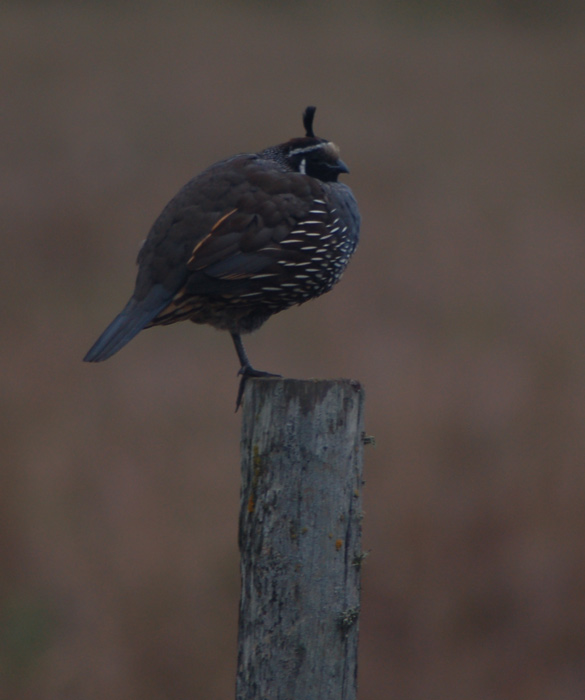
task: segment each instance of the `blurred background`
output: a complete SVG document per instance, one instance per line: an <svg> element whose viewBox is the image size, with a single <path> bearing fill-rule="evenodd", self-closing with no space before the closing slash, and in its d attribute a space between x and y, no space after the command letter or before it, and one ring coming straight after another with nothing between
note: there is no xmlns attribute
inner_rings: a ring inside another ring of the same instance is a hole
<svg viewBox="0 0 585 700"><path fill-rule="evenodd" d="M534 0L303 2L153 2L4 2L0 9L1 338L0 549L0 700L234 698L239 580L237 541L240 414L234 414L237 362L229 336L191 323L147 331L105 364L85 365L80 359L132 292L138 246L163 206L184 182L211 163L234 153L259 150L301 134L301 111L317 104L316 132L339 143L363 217L362 242L340 285L329 295L275 317L246 343L254 365L292 377L350 377L366 385L366 428L378 444L366 451L364 548L372 550L363 572L359 686L361 700L573 699L585 697L585 40L583 3Z"/></svg>

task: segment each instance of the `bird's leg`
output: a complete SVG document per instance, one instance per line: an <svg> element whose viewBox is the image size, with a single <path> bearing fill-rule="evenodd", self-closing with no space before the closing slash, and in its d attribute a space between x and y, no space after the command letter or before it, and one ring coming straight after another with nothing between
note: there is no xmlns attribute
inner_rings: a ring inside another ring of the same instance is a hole
<svg viewBox="0 0 585 700"><path fill-rule="evenodd" d="M258 370L252 367L245 350L240 334L235 332L231 332L231 336L241 365L238 375L241 375L241 378L236 401L236 412L241 404L246 382L249 377L280 377L281 375Z"/></svg>

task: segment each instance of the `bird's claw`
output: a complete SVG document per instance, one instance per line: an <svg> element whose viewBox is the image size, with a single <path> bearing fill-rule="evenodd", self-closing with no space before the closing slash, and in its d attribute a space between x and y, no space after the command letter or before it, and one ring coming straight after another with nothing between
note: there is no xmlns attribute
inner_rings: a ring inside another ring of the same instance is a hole
<svg viewBox="0 0 585 700"><path fill-rule="evenodd" d="M238 372L238 376L241 376L236 402L236 407L235 411L237 412L241 405L247 379L251 377L261 378L264 377L281 377L282 375L254 369L251 365L243 365Z"/></svg>

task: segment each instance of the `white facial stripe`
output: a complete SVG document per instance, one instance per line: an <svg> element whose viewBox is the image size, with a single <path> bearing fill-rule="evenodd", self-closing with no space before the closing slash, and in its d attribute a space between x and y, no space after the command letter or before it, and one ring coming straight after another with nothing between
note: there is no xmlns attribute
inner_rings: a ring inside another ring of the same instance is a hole
<svg viewBox="0 0 585 700"><path fill-rule="evenodd" d="M302 174L306 174L306 158L303 158L300 163L299 168L299 172Z"/></svg>
<svg viewBox="0 0 585 700"><path fill-rule="evenodd" d="M299 154L303 154L312 152L318 150L322 150L326 144L316 144L318 145L309 146L302 148L298 148L293 150L289 152L289 157Z"/></svg>

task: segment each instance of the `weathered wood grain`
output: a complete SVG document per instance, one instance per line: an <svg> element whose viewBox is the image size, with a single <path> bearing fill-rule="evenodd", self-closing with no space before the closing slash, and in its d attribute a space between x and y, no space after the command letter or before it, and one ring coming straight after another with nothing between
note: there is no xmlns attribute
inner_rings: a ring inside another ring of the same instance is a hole
<svg viewBox="0 0 585 700"><path fill-rule="evenodd" d="M242 594L240 608L237 700L356 700L358 623L360 599L362 458L363 454L363 413L364 393L359 383L350 380L314 381L265 379L249 381L244 400L242 442L242 484L239 541L241 553Z"/></svg>

